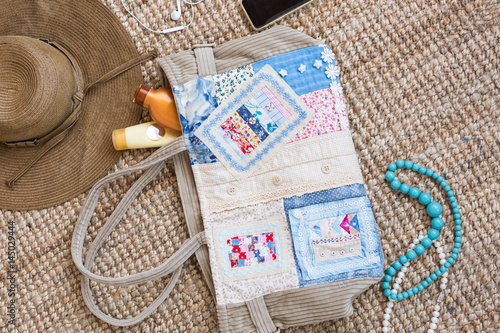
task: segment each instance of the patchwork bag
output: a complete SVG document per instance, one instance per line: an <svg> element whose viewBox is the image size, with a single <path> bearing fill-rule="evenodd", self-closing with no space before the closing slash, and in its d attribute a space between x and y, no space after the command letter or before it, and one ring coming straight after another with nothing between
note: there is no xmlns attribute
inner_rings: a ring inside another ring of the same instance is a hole
<svg viewBox="0 0 500 333"><path fill-rule="evenodd" d="M269 333L281 329L349 316L353 311L351 301L383 276L383 257L376 225L364 184L350 132L346 108L334 55L330 49L316 40L292 29L277 26L264 32L229 42L217 47L204 45L159 59L157 62L173 90L183 130L183 136L154 152L151 156L134 166L108 175L91 189L74 231L72 245L73 259L83 275L82 285L84 300L96 316L113 325L124 326L136 324L154 311L168 296L179 276L183 262L195 253L211 292L215 295L220 331L226 333L250 332ZM142 188L156 177L169 158L173 159L186 219L191 237L165 262L152 270L117 278L99 276L90 271L98 251ZM116 320L103 313L94 303L89 286L89 279L108 285L127 286L157 279L168 274L173 274L166 288L156 300L136 318ZM138 171L144 171L140 178L130 189L104 225L83 258L82 251L87 230L100 193L110 180Z"/></svg>

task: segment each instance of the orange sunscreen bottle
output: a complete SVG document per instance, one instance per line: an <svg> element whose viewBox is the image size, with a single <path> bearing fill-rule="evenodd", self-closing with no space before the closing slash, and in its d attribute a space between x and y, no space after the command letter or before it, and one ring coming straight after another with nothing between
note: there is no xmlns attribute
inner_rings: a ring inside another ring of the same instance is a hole
<svg viewBox="0 0 500 333"><path fill-rule="evenodd" d="M143 107L148 109L151 116L156 123L163 127L172 129L177 131L181 131L181 126L171 88L152 89L146 86L140 85L140 87L136 90L133 102Z"/></svg>
<svg viewBox="0 0 500 333"><path fill-rule="evenodd" d="M143 148L160 147L172 141L181 135L181 132L175 131L169 128L164 128L153 122L147 122L125 128L114 130L112 133L113 144L116 150L134 149Z"/></svg>

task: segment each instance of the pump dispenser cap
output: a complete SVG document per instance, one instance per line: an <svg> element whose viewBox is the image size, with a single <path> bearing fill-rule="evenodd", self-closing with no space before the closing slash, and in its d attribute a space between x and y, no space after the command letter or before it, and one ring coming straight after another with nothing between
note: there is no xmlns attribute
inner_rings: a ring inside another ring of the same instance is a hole
<svg viewBox="0 0 500 333"><path fill-rule="evenodd" d="M137 104L143 107L144 107L144 102L146 97L150 90L150 88L141 84L135 93L133 103Z"/></svg>

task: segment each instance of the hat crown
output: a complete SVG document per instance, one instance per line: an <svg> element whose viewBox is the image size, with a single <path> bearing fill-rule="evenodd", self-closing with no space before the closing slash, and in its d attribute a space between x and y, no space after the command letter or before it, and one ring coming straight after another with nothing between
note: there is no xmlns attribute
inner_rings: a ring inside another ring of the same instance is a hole
<svg viewBox="0 0 500 333"><path fill-rule="evenodd" d="M75 76L73 68L67 57L58 49L44 42L34 38L22 36L0 36L0 43L0 104L0 142L8 142L28 140L42 137L52 131L67 118L71 111L73 101L72 97L75 91Z"/></svg>

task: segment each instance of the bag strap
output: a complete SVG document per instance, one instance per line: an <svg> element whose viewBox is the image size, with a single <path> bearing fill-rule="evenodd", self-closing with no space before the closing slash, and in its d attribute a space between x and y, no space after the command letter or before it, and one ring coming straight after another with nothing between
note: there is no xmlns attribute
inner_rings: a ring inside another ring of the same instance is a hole
<svg viewBox="0 0 500 333"><path fill-rule="evenodd" d="M150 270L122 277L105 277L95 274L90 271L96 256L100 248L122 218L132 202L145 186L155 178L165 165L166 159L186 150L184 140L180 137L160 148L143 161L131 167L117 171L103 178L92 187L75 226L72 239L71 250L73 260L79 271L83 274L82 283L82 289L84 300L92 313L102 320L114 326L128 326L136 324L151 314L168 296L178 279L184 262L199 248L206 243L204 232L200 232L183 243L180 249L160 265ZM89 284L90 279L103 284L114 286L128 286L148 282L170 274L174 273L164 290L152 304L137 316L131 319L119 320L106 315L94 304ZM83 257L83 246L88 227L100 194L106 184L119 177L143 170L145 171L129 190L115 209L92 243L87 253L84 262Z"/></svg>

